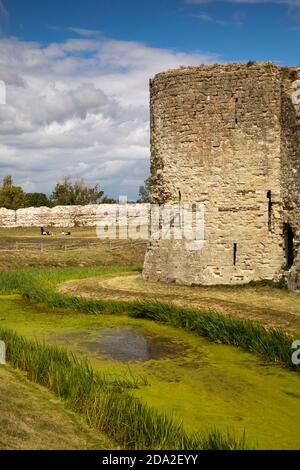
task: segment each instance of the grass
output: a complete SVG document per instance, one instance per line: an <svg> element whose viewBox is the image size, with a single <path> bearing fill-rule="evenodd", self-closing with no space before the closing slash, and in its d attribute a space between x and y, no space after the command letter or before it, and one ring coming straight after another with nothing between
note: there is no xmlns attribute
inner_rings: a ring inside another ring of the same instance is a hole
<svg viewBox="0 0 300 470"><path fill-rule="evenodd" d="M42 237L40 234L40 227L0 227L0 239L3 241L7 240L24 239L47 239L47 237ZM96 239L96 227L62 227L44 226L44 229L53 232L53 239L66 239L66 237L61 235L61 231L71 231L72 239L85 238Z"/></svg>
<svg viewBox="0 0 300 470"><path fill-rule="evenodd" d="M164 304L159 302L141 301L131 306L129 315L139 318L149 319L165 323L188 330L205 337L214 342L235 346L247 351L258 354L267 361L277 363L293 370L300 370L291 361L291 346L293 338L279 329L267 329L258 323L248 320L238 320L230 316L226 316L213 312L204 312L194 309L186 309L170 304Z"/></svg>
<svg viewBox="0 0 300 470"><path fill-rule="evenodd" d="M31 268L6 271L0 271L0 291L5 292L22 292L34 286L44 290L50 289L52 290L59 284L75 278L78 279L83 279L94 276L125 272L131 272L137 268L129 266L100 266L98 267L77 267L55 268Z"/></svg>
<svg viewBox="0 0 300 470"><path fill-rule="evenodd" d="M81 297L64 295L56 291L55 287L64 280L71 279L77 276L82 278L97 274L107 274L120 270L124 272L130 271L131 268L106 267L95 269L91 268L85 269L72 268L68 270L61 270L53 269L47 272L39 270L30 270L11 272L1 272L0 277L1 291L20 291L25 298L38 303L43 303L56 308L71 309L89 314L104 313L125 313L138 318L144 318L166 323L192 331L207 338L212 341L235 346L247 351L258 354L265 360L276 363L294 370L300 370L291 363L291 346L293 338L278 328L267 329L259 323L248 320L237 319L229 315L223 315L217 312L200 309L189 309L169 303L136 300L130 301L121 301L113 299L89 299Z"/></svg>
<svg viewBox="0 0 300 470"><path fill-rule="evenodd" d="M54 232L54 237L45 237L40 235L40 230L37 226L28 228L0 228L0 269L17 269L21 266L26 267L59 267L78 266L83 267L88 266L121 265L125 266L134 265L142 266L146 247L146 242L140 241L129 242L126 240L100 240L97 236L95 227L83 227L63 228L43 227ZM71 230L71 237L61 236L61 230ZM42 243L44 246L44 250L39 249ZM61 252L57 250L63 248ZM18 243L18 249L15 248ZM66 245L66 251L63 250Z"/></svg>
<svg viewBox="0 0 300 470"><path fill-rule="evenodd" d="M146 386L139 380L138 387L130 388L131 393L142 402L169 416L176 416L183 420L184 429L190 433L205 429L216 428L226 434L228 428L238 437L246 430L247 442L259 449L289 449L298 448L300 444L294 425L300 415L299 374L283 369L279 365L267 363L255 355L231 346L215 343L193 333L177 327L149 320L130 317L126 315L105 314L89 315L71 310L57 309L25 300L18 294L0 296L0 325L32 340L36 339L68 350L77 356L88 359L94 370L104 372L109 378L147 378ZM137 360L127 357L130 362L122 361L122 355L140 348L144 355L145 348L138 338L146 338L149 360ZM124 343L124 337L133 338L128 343Z"/></svg>
<svg viewBox="0 0 300 470"><path fill-rule="evenodd" d="M0 413L1 417L0 450L94 450L118 448L119 447L105 436L90 429L84 419L77 414L67 409L65 404L49 391L42 387L27 380L23 372L15 370L8 365L0 367Z"/></svg>
<svg viewBox="0 0 300 470"><path fill-rule="evenodd" d="M93 370L86 361L77 358L73 355L52 346L47 346L39 342L26 339L10 330L0 327L0 337L6 342L8 359L13 366L26 372L30 380L46 387L61 399L65 400L69 408L84 416L91 427L105 434L126 449L228 449L232 450L245 448L245 435L238 439L230 433L223 434L216 429L199 433L187 434L183 428L182 423L143 404L128 391L131 384L105 380L105 376Z"/></svg>
<svg viewBox="0 0 300 470"><path fill-rule="evenodd" d="M141 298L151 300L155 299L164 303L171 302L180 306L203 310L213 310L223 314L229 314L237 318L255 320L268 328L279 327L296 337L300 335L300 295L294 292L277 288L264 282L240 286L197 286L192 287L173 284L164 284L156 282L142 280L141 273L128 273L114 274L85 279L69 281L59 286L59 292L70 295L74 295L92 299L111 299L132 301Z"/></svg>
<svg viewBox="0 0 300 470"><path fill-rule="evenodd" d="M291 368L290 357L291 338L277 329L267 329L254 322L233 318L208 309L207 295L203 300L205 307L189 308L164 302L165 296L158 294L162 302L150 300L142 302L135 297L145 295L142 291L136 292L128 300L126 291L124 300L117 299L119 292L112 298L86 298L75 295L64 295L56 290L59 284L75 279L83 280L98 276L105 277L129 274L141 265L144 248L140 245L125 245L119 248L107 243L96 240L97 246L91 244L92 235L87 231L83 234L78 232L68 243L78 244L78 250L64 253L32 253L29 248L16 253L14 252L0 256L0 267L5 267L8 271L0 273L0 291L5 292L18 292L31 301L55 307L91 314L105 313L121 313L128 314L135 318L144 318L186 329L209 339L214 342L233 345L250 352L258 354L265 359ZM224 449L245 448L244 436L237 440L231 433L211 429L201 434L187 434L179 421L161 414L144 404L128 391L137 384L107 380L104 376L96 380L97 388L92 378L92 387L87 386L94 374L88 365L67 354L69 361L75 360L72 365L59 354L66 354L55 347L51 353L44 344L39 344L46 354L41 354L41 350L31 349L37 343L18 337L23 345L19 351L18 366L26 370L32 380L42 384L64 399L72 410L82 414L93 428L104 432L123 447L130 448L155 448ZM244 298L263 287L255 286L232 289L228 288L188 288L155 284L154 288L155 294L161 289L167 292L174 290L168 299L172 301L176 298L178 290L189 289L183 303L190 303L192 291L196 293L211 291L211 300L217 291L221 298L220 303L225 303L224 296L241 292ZM7 244L16 239L27 240L37 239L38 235L30 229L26 236L24 229L17 236L15 231L7 235ZM11 270L20 265L30 267L22 270ZM25 362L24 347L29 351ZM2 330L4 335L14 333ZM63 365L65 360L68 365L67 370ZM272 291L276 294L277 290L268 286ZM228 302L229 309L235 304ZM68 387L73 383L73 391ZM38 360L40 353L43 361Z"/></svg>

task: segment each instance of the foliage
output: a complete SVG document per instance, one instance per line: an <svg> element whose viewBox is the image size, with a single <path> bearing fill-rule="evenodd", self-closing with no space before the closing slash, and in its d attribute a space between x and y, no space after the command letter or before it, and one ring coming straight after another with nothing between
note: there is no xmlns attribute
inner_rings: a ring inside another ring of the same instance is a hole
<svg viewBox="0 0 300 470"><path fill-rule="evenodd" d="M49 207L57 205L81 205L105 203L108 204L114 204L118 202L113 198L104 194L104 193L99 187L99 185L91 186L82 179L74 182L67 176L57 183L54 188L50 197L43 193L38 192L26 193L21 186L14 186L12 176L5 176L0 187L0 207L16 210L20 208L29 207Z"/></svg>
<svg viewBox="0 0 300 470"><path fill-rule="evenodd" d="M255 281L251 281L240 288L250 286L256 287L259 286L265 286L276 289L283 289L288 290L286 278L284 276L280 276L277 280L261 279L263 280ZM284 270L284 266L282 269Z"/></svg>
<svg viewBox="0 0 300 470"><path fill-rule="evenodd" d="M101 200L101 203L106 204L117 204L118 202L117 200L112 197L108 196L106 196L104 195Z"/></svg>
<svg viewBox="0 0 300 470"><path fill-rule="evenodd" d="M104 191L100 190L98 185L92 187L82 179L74 182L74 184L71 180L69 176L65 176L62 181L57 183L50 197L51 202L54 206L59 205L79 205L96 204L101 202L104 195Z"/></svg>
<svg viewBox="0 0 300 470"><path fill-rule="evenodd" d="M45 206L46 207L50 207L51 203L49 199L46 194L37 192L32 192L34 193L26 193L25 196L25 206L28 207L41 207Z"/></svg>
<svg viewBox="0 0 300 470"><path fill-rule="evenodd" d="M142 203L149 203L150 201L151 180L151 177L148 177L144 182L144 184L139 187L139 197L137 201L137 202Z"/></svg>
<svg viewBox="0 0 300 470"><path fill-rule="evenodd" d="M13 184L13 180L11 176L7 176L3 178L3 182L0 186L0 207L3 207L7 209L11 209L15 210L19 208L25 207L25 194L23 190L20 186L16 186Z"/></svg>

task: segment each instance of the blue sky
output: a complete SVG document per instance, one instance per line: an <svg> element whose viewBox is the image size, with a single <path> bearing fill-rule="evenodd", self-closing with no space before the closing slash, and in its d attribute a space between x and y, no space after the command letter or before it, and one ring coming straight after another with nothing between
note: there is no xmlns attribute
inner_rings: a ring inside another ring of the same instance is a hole
<svg viewBox="0 0 300 470"><path fill-rule="evenodd" d="M196 65L202 63L259 60L270 60L283 65L300 65L300 0L227 0L216 2L212 0L44 0L0 0L0 78L7 84L7 105L0 108L0 176L9 173L29 191L50 191L54 183L64 174L102 185L106 192L115 196L126 193L131 199L136 196L138 187L149 172L148 79L159 71L183 65Z"/></svg>
<svg viewBox="0 0 300 470"><path fill-rule="evenodd" d="M5 0L10 14L10 20L6 32L26 40L40 41L45 44L68 38L68 27L73 27L98 31L109 37L124 40L142 41L153 47L169 48L184 51L208 51L217 53L223 61L242 60L271 60L286 64L296 64L300 63L298 43L300 38L300 1L259 2L254 0L226 1L216 2L212 1L156 0L63 0L25 0Z"/></svg>

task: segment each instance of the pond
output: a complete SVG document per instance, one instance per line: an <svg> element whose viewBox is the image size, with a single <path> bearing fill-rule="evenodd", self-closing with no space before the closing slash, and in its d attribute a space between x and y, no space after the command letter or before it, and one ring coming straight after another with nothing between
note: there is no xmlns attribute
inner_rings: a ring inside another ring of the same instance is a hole
<svg viewBox="0 0 300 470"><path fill-rule="evenodd" d="M121 327L117 326L113 328L98 328L76 332L66 333L62 335L51 335L51 339L56 342L71 346L76 342L82 349L96 354L99 359L106 357L125 363L132 361L147 361L152 359L156 360L168 357L176 357L186 349L185 345L174 342L170 339L150 334L137 327L134 328L125 326Z"/></svg>
<svg viewBox="0 0 300 470"><path fill-rule="evenodd" d="M300 449L299 423L300 419L300 376L296 373L285 370L278 366L266 364L260 358L233 347L212 343L189 332L149 321L114 315L87 315L50 309L28 303L16 296L1 296L0 301L0 314L1 324L31 338L37 338L68 349L83 357L87 357L95 368L113 375L147 377L147 385L143 385L132 392L143 401L156 408L169 414L174 414L182 419L187 430L194 431L213 426L223 430L234 430L238 435L245 430L247 442L256 448L273 449Z"/></svg>

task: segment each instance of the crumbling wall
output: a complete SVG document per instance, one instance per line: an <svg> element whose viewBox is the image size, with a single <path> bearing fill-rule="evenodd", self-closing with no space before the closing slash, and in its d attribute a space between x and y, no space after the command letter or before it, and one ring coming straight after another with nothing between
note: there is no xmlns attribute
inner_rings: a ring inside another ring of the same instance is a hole
<svg viewBox="0 0 300 470"><path fill-rule="evenodd" d="M0 226L3 227L13 227L15 226L16 216L16 211L12 210L9 210L5 208L0 208Z"/></svg>
<svg viewBox="0 0 300 470"><path fill-rule="evenodd" d="M155 203L204 203L204 245L201 250L191 251L184 240L159 240L151 243L146 255L143 274L145 278L189 284L236 284L262 279L272 279L279 274L285 261L282 230L283 204L281 188L281 77L280 68L271 63L248 63L180 68L159 74L150 82L151 100L151 148L152 198Z"/></svg>
<svg viewBox="0 0 300 470"><path fill-rule="evenodd" d="M300 67L282 68L282 88L281 111L281 149L282 161L281 180L284 210L283 219L285 227L289 226L293 233L294 262L292 268L286 264L285 268L288 272L288 284L291 289L296 290L300 290L300 104L293 103L291 98L295 90L294 85L295 81L300 79ZM286 252L286 263L288 263L288 253ZM288 249L288 244L286 239L286 250ZM284 233L284 237L287 238L287 233Z"/></svg>
<svg viewBox="0 0 300 470"><path fill-rule="evenodd" d="M148 224L150 208L149 204L101 204L97 205L75 206L57 206L52 208L44 207L19 209L15 211L2 208L0 210L0 227L47 227L51 226L56 227L93 226L99 225L104 227L108 224L125 225L135 224L135 222L142 225Z"/></svg>

